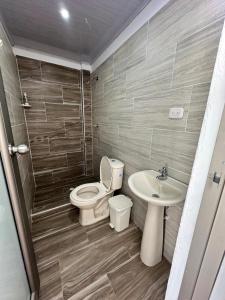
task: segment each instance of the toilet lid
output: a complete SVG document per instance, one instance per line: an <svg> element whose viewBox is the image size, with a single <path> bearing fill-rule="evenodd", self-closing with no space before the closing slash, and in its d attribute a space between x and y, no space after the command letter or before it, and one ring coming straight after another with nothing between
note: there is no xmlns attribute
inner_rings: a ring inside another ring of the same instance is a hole
<svg viewBox="0 0 225 300"><path fill-rule="evenodd" d="M102 183L105 187L107 191L109 191L111 187L112 181L112 170L110 162L110 160L107 156L103 156L105 157L102 157L100 165L100 179Z"/></svg>

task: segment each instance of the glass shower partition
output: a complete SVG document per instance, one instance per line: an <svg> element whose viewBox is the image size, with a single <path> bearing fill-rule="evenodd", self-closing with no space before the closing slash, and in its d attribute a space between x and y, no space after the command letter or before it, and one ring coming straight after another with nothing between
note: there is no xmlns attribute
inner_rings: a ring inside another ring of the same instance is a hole
<svg viewBox="0 0 225 300"><path fill-rule="evenodd" d="M13 212L11 206L6 182L2 164L2 161L0 161L0 300L27 300L31 298L31 293L25 269L16 227Z"/></svg>
<svg viewBox="0 0 225 300"><path fill-rule="evenodd" d="M0 71L0 300L29 300L27 299L37 300L40 284L30 229L28 217L26 209L18 163L16 155L10 155L9 145L15 146L10 122L9 113L7 106L2 77Z"/></svg>

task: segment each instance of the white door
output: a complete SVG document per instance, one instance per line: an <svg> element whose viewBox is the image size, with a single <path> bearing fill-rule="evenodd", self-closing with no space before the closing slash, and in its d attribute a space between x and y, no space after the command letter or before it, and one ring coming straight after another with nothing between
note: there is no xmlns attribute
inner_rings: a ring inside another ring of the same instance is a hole
<svg viewBox="0 0 225 300"><path fill-rule="evenodd" d="M224 110L212 159L201 205L199 212L194 234L189 254L183 279L179 295L179 300L190 300L194 299L203 300L210 298L193 298L199 290L197 283L200 278L202 267L203 258L205 254L209 239L212 238L211 234L215 219L217 215L219 206L222 199L221 196L223 192L225 179L225 110ZM212 282L210 287L207 280L202 278L205 284L204 289L204 293L209 294L212 288ZM220 231L221 239L225 233L224 224ZM222 239L220 245L223 250ZM217 265L217 272L219 272L219 265ZM209 272L213 276L217 276L211 273Z"/></svg>
<svg viewBox="0 0 225 300"><path fill-rule="evenodd" d="M197 300L201 299L224 300L225 298L225 261L224 261L225 243L225 187L222 193L216 215L210 235L205 253L195 287L192 299Z"/></svg>

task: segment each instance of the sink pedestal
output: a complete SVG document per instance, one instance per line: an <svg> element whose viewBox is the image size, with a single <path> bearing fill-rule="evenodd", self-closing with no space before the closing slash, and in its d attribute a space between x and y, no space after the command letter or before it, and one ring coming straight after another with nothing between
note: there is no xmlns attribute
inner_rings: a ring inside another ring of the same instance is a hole
<svg viewBox="0 0 225 300"><path fill-rule="evenodd" d="M142 238L141 247L141 251L140 256L143 263L148 266L153 266L159 263L162 259L163 240L164 222L164 206L159 206L153 205L150 203L148 203L148 208L146 216L144 229Z"/></svg>

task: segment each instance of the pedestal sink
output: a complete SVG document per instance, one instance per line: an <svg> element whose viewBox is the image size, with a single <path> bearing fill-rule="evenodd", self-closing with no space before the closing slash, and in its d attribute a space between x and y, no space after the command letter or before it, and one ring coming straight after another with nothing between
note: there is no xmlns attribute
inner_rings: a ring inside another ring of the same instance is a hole
<svg viewBox="0 0 225 300"><path fill-rule="evenodd" d="M156 178L159 174L158 172L151 170L145 170L132 174L128 180L128 184L132 192L138 197L144 201L148 202L148 206L142 239L140 256L143 263L148 266L154 266L162 260L163 239L164 221L164 207L173 206L185 200L187 186L184 184L176 180L169 177L165 180L159 180Z"/></svg>

